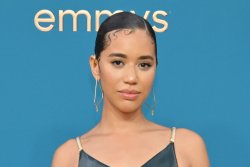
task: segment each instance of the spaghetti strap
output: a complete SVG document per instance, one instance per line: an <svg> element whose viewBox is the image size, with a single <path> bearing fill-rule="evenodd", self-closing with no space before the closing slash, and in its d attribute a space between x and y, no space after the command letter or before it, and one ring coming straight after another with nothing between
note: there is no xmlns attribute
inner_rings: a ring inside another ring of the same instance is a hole
<svg viewBox="0 0 250 167"><path fill-rule="evenodd" d="M79 151L83 150L80 140L79 136L78 138L77 136L76 139Z"/></svg>
<svg viewBox="0 0 250 167"><path fill-rule="evenodd" d="M174 143L175 139L175 135L176 127L172 127L171 130L171 140L170 138L171 143Z"/></svg>

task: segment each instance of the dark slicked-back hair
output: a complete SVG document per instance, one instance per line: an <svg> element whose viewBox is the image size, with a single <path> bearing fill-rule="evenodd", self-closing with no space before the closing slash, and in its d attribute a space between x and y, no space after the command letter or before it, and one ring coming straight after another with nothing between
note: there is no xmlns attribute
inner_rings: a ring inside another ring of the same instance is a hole
<svg viewBox="0 0 250 167"><path fill-rule="evenodd" d="M156 64L158 64L157 55L157 48L156 37L155 33L150 24L147 20L142 17L137 15L130 12L121 12L112 15L102 22L97 33L97 35L95 43L95 54L97 61L98 59L99 61L101 52L108 46L108 43L110 39L109 32L115 30L119 31L123 29L129 29L133 30L138 29L146 30L152 39L154 43L155 47Z"/></svg>

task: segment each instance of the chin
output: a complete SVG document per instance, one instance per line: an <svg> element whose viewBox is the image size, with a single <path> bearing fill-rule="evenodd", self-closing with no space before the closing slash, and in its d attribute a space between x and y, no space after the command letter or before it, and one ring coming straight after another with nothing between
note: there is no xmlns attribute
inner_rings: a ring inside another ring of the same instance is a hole
<svg viewBox="0 0 250 167"><path fill-rule="evenodd" d="M124 103L118 106L117 108L121 111L125 113L131 113L136 111L140 109L140 105L136 104L134 104L130 102L131 103L125 103L124 105Z"/></svg>

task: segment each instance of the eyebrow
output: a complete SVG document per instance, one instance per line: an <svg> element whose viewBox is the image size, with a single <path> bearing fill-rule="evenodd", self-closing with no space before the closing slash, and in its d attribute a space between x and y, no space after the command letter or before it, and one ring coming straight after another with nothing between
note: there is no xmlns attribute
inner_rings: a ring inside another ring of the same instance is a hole
<svg viewBox="0 0 250 167"><path fill-rule="evenodd" d="M108 57L114 57L127 58L127 55L122 53L112 53L108 55L110 56ZM139 60L149 59L154 60L154 57L149 55L143 55L139 57Z"/></svg>

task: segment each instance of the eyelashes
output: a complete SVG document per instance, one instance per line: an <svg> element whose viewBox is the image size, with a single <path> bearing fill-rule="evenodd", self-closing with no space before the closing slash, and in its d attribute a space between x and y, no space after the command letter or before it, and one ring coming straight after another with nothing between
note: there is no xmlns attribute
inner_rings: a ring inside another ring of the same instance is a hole
<svg viewBox="0 0 250 167"><path fill-rule="evenodd" d="M139 65L143 68L150 68L152 65L149 63L140 63Z"/></svg>
<svg viewBox="0 0 250 167"><path fill-rule="evenodd" d="M116 60L111 62L114 66L118 67L122 67L123 64L124 66L124 63L123 62L119 60Z"/></svg>
<svg viewBox="0 0 250 167"><path fill-rule="evenodd" d="M143 62L141 63L139 63L138 66L140 69L145 70L150 69L148 68L152 67L152 64L151 63ZM125 64L123 61L119 60L115 60L111 62L112 65L118 68L122 68Z"/></svg>

